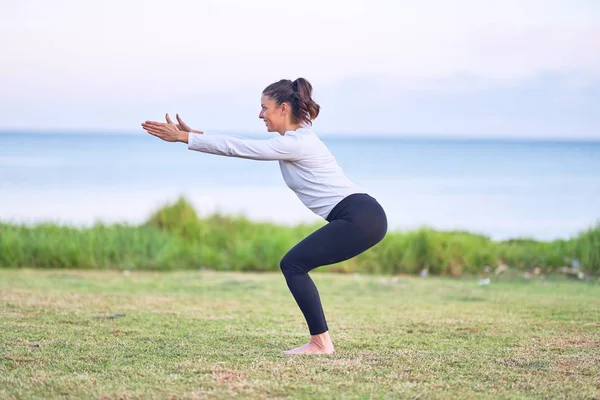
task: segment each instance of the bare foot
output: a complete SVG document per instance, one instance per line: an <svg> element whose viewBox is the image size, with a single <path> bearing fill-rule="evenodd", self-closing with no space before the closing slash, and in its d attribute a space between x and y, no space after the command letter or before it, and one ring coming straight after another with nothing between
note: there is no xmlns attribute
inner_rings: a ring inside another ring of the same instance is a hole
<svg viewBox="0 0 600 400"><path fill-rule="evenodd" d="M309 342L299 347L289 350L282 352L287 355L310 354L332 354L335 352L334 347L328 332L317 335L312 335Z"/></svg>

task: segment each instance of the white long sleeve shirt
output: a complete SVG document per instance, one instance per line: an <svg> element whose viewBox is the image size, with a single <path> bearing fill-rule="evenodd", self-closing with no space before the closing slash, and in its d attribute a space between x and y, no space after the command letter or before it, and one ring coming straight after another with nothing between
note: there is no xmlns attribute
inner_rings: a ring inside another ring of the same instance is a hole
<svg viewBox="0 0 600 400"><path fill-rule="evenodd" d="M283 178L286 184L298 197L303 204L313 212L325 219L336 204L348 195L355 193L364 193L359 186L350 181L329 150L310 127L302 127L295 131L288 131L271 139L251 139L208 133L200 134L190 133L188 139L188 149L217 155L258 160L278 161Z"/></svg>

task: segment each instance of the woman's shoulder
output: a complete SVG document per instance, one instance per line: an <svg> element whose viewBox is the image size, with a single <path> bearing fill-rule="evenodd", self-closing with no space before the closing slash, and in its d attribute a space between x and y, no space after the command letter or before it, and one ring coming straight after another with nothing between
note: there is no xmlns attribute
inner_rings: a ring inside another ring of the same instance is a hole
<svg viewBox="0 0 600 400"><path fill-rule="evenodd" d="M319 139L318 136L314 130L310 127L300 127L299 129L287 131L284 136L292 137L294 138L308 140L312 140Z"/></svg>
<svg viewBox="0 0 600 400"><path fill-rule="evenodd" d="M318 156L331 156L331 153L327 146L315 132L311 127L302 127L294 131L289 131L289 141L293 140L297 145L302 147L304 156L312 158ZM287 132L284 136L288 136Z"/></svg>

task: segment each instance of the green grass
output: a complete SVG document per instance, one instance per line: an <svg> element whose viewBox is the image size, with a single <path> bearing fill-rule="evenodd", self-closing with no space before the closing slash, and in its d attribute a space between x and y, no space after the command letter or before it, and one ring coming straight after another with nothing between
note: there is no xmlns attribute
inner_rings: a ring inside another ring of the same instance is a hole
<svg viewBox="0 0 600 400"><path fill-rule="evenodd" d="M280 351L303 344L308 337L305 325L280 273L243 273L207 271L134 272L26 269L0 269L0 399L67 399L84 398L125 399L214 398L219 399L316 398L600 398L600 285L597 280L583 282L563 279L502 280L494 277L490 285L480 287L476 279L396 277L322 273L313 275L322 296L337 353L330 356L283 356ZM117 318L105 318L115 314L124 314Z"/></svg>
<svg viewBox="0 0 600 400"><path fill-rule="evenodd" d="M98 223L91 227L78 228L50 223L41 223L34 226L0 223L0 268L30 267L35 268L179 270L193 270L204 267L216 270L235 271L279 271L279 262L285 253L299 241L325 223L304 224L291 227L252 221L242 216L228 216L217 214L199 218L191 205L183 198L156 211L141 225ZM439 232L425 227L411 232L390 231L383 241L359 256L330 267L331 271L381 274L416 273L427 268L431 274L456 276L480 274L486 265L495 268L502 262L520 273L539 269L545 274L553 273L577 259L580 263L580 270L590 276L600 276L600 222L570 239L545 242L520 238L504 241L494 241L485 236L467 232Z"/></svg>

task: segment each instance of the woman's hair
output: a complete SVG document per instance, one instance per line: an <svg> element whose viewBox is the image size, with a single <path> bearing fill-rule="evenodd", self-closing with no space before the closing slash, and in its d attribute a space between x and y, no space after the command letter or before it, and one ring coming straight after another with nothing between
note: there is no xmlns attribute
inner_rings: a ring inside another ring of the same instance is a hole
<svg viewBox="0 0 600 400"><path fill-rule="evenodd" d="M264 89L263 94L268 96L275 101L279 105L286 102L291 105L292 113L292 123L303 123L312 124L312 121L319 115L320 107L312 98L312 86L305 78L299 78L294 81L287 79L283 79L271 84Z"/></svg>

